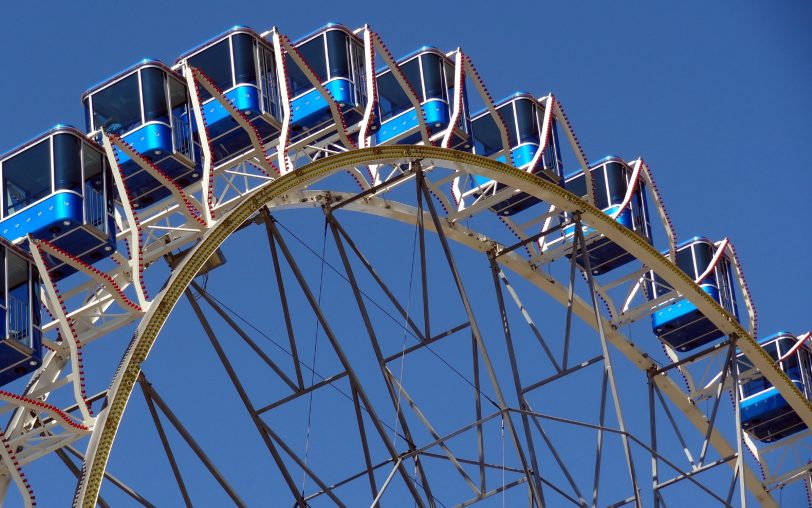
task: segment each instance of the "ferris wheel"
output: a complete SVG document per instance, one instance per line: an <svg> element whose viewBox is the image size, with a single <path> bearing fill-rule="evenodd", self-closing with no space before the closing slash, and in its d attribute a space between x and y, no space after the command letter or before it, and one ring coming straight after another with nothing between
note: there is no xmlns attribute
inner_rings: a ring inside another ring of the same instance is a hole
<svg viewBox="0 0 812 508"><path fill-rule="evenodd" d="M761 334L741 265L731 241L696 237L680 242L646 161L611 156L588 160L558 98L520 92L495 102L466 53L425 47L396 60L369 25L356 30L332 23L293 42L276 29L263 33L236 26L180 56L173 65L146 59L85 92L86 129L58 126L0 157L4 328L0 398L8 418L1 449L5 498L33 507L42 493L75 505L402 506L684 506L780 506L785 496L807 500L812 359L808 333ZM64 493L58 490L48 475L63 475Z"/></svg>

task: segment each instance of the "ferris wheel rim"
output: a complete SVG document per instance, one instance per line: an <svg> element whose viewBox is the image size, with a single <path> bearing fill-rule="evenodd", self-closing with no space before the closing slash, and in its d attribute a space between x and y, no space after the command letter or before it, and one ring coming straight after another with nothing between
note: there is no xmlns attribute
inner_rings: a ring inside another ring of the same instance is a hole
<svg viewBox="0 0 812 508"><path fill-rule="evenodd" d="M755 339L724 309L672 263L643 239L588 203L560 187L528 173L491 159L451 149L426 146L395 145L357 149L314 161L258 188L246 195L242 202L216 221L171 274L165 288L156 296L140 321L109 386L107 407L100 413L90 439L82 476L74 498L74 505L90 506L95 504L114 440L140 371L163 326L186 289L207 260L246 220L273 200L347 167L394 161L436 160L451 167L470 166L480 174L516 188L552 204L561 210L579 213L590 226L623 248L654 271L692 303L727 335L738 337L740 349L746 353L762 354L766 363L771 361L758 346ZM783 377L796 396L805 403L805 411L799 411L803 419L812 421L812 406L780 370L773 368L772 376ZM760 501L772 500L765 489L762 494L754 492ZM597 325L591 320L584 320L591 328ZM747 481L752 492L755 485Z"/></svg>

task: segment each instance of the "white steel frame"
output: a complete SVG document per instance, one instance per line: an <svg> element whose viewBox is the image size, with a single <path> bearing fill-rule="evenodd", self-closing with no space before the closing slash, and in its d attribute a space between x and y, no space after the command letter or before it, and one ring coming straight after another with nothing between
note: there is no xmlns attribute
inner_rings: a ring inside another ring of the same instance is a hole
<svg viewBox="0 0 812 508"><path fill-rule="evenodd" d="M808 472L797 466L779 468L762 481L743 458L743 445L758 455L791 446L805 434L765 447L754 443L739 427L724 432L714 426L721 396L740 381L732 362L734 346L742 350L812 429L812 406L755 342L755 311L738 259L730 243L721 247L733 261L749 317L747 330L665 257L594 207L594 184L587 178L588 197L585 201L528 173L488 159L446 148L456 120L439 136L430 137L419 102L378 34L366 26L361 29L364 46L368 104L360 124L345 126L338 106L289 40L275 29L265 34L274 43L284 116L280 138L263 146L251 125L197 69L184 67L187 86L207 89L251 136L252 146L242 155L220 166L212 165L199 97L190 93L203 148L203 180L182 190L116 136L102 136L119 196L128 196L112 147L119 148L170 189L173 197L137 212L125 198L116 211L120 251L114 257L118 267L101 272L61 253L47 243L30 239L35 262L43 278L43 302L54 320L43 324L44 333L58 334L59 340L43 340L50 352L22 395L0 391L1 412L13 411L0 448L4 463L25 465L51 452L67 463L77 441L89 437L79 481L75 504L96 504L110 449L127 401L136 383L167 416L171 412L139 371L174 304L195 285L192 281L213 252L248 219L261 218L275 239L270 211L297 208L348 208L411 224L417 217L421 232L433 231L442 242L463 303L468 301L446 239L489 255L495 285L521 307L518 295L512 290L505 270L512 272L552 297L598 333L603 353L586 364L604 362L603 402L610 392L620 428L605 428L602 420L597 430L622 437L633 493L625 502L640 504L637 473L628 446L643 441L625 430L610 354L620 352L646 376L652 408L658 399L666 411L678 411L704 436L702 450L692 468L669 480L658 481L657 464L668 459L657 454L655 413L652 409L652 442L645 445L653 457L655 503L660 504L659 489L685 479L691 481L708 468L728 462L735 472L725 503L730 504L738 477L743 505L746 490L764 506L776 506L769 489L794 480L808 481ZM656 302L645 302L640 290L649 269L657 273L728 336L727 341L682 359L669 349L670 364L661 365L620 331L623 325L647 317ZM586 270L588 296L574 292L575 262L568 283L559 282L539 268L562 258L567 252L545 250L548 235L557 234L565 223L555 223L564 211L574 218L579 249L588 248L578 223L582 221L635 256L641 266L629 274L598 281ZM375 55L382 57L418 111L422 145L370 146L369 128L375 109ZM525 192L549 204L549 211L523 223L507 220L503 236L489 236L464 226L461 219L488 217L491 198L469 203L459 188L459 180L476 173L508 186L504 193ZM498 413L480 416L471 428L481 427L487 419L502 418L522 460L523 481L534 503L543 505L543 479L537 475L531 435L545 417L524 403L513 408L502 399L500 383L490 366L475 318L467 304L470 329L500 403ZM294 144L290 143L290 95L283 55L288 54L329 104L335 124ZM92 395L85 393L81 350L111 332L137 322L137 330L108 391ZM451 53L455 63L454 120L461 114L463 81L468 77L493 115L495 106L469 57L460 50ZM150 297L143 272L167 253L191 246L191 251L174 269L167 287ZM582 169L587 170L586 157L559 102L551 95L539 99L546 109L543 131L547 135L553 118L561 126ZM675 234L648 166L640 159L632 163L635 175L651 189L667 239L671 259L675 259ZM79 271L87 280L56 284L48 275L43 252L59 257ZM425 446L400 454L393 448L387 466L393 469L380 489L373 486L375 505L406 461L428 452ZM20 468L4 467L3 495L13 480L27 506L34 506L34 495ZM360 190L309 190L317 183L345 170L352 175ZM273 455L286 446L259 417L249 400L245 400ZM416 185L417 205L384 200L385 193L403 185ZM562 377L585 367L568 365L569 324L563 362L550 357ZM523 402L525 393L550 381L520 381L514 367L514 388ZM56 391L73 393L74 404L60 408L46 401ZM469 478L475 502L501 491L487 492ZM706 417L695 402L713 400L712 414ZM710 447L722 458L715 464L702 463ZM391 390L408 400L409 394L392 379ZM370 409L359 386L354 384L358 404ZM505 125L500 125L506 157L510 158ZM442 453L461 470L459 458L446 449ZM670 373L675 369L686 380L684 390ZM94 415L92 403L104 399L106 407ZM293 500L303 505L307 500L292 487ZM118 485L137 499L137 493L116 479ZM336 239L343 238L338 223L332 223ZM320 484L321 493L332 498L331 488ZM441 449L445 439L433 433ZM527 324L536 327L531 315L526 315ZM376 469L368 462L367 475Z"/></svg>

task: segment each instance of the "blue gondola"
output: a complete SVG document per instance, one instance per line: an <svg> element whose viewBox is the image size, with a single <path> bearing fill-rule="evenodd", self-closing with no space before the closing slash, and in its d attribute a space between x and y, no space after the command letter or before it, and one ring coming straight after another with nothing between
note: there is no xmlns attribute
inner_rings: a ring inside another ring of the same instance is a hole
<svg viewBox="0 0 812 508"><path fill-rule="evenodd" d="M40 324L39 276L35 267L28 254L18 249L3 239L0 239L0 267L2 271L0 291L0 363L0 385L4 385L35 370L40 366L42 358L42 335Z"/></svg>
<svg viewBox="0 0 812 508"><path fill-rule="evenodd" d="M355 124L363 118L366 101L365 65L363 41L348 28L339 24L331 23L293 43L297 50L334 99L341 110L347 125ZM328 102L311 83L301 69L288 55L286 59L286 68L292 93L291 106L292 112L291 127L293 140L303 137L324 127L333 121Z"/></svg>
<svg viewBox="0 0 812 508"><path fill-rule="evenodd" d="M680 298L652 314L652 329L660 339L680 351L690 350L722 337L724 334L687 299ZM739 318L734 288L732 263L725 252L716 266L705 277L698 281L700 288L730 313ZM695 237L678 245L676 249L676 264L691 280L696 280L706 272L717 250L717 246L707 238ZM652 299L668 294L673 289L657 275L653 275L654 284L649 284L648 293Z"/></svg>
<svg viewBox="0 0 812 508"><path fill-rule="evenodd" d="M399 60L397 64L421 103L426 123L430 133L434 135L447 128L454 110L454 63L441 51L435 48L423 47ZM417 114L407 94L387 67L378 71L377 78L379 131L374 134L374 144L378 145L398 143L409 144L421 142ZM470 149L471 145L470 136L471 129L466 94L463 86L463 109L451 140L450 147Z"/></svg>
<svg viewBox="0 0 812 508"><path fill-rule="evenodd" d="M543 142L541 138L545 109L531 94L518 92L494 105L507 129L508 139L515 167L532 173L557 185L561 185L563 164L560 160L557 127L554 120L551 125L550 140L535 167L529 167ZM472 120L472 129L475 153L489 158L503 150L501 135L495 119L487 109L475 114ZM527 194L519 193L491 207L493 211L501 215L511 215L537 203L539 200ZM491 183L491 179L475 175L472 179L472 186L481 188ZM495 158L501 162L507 162L503 154Z"/></svg>
<svg viewBox="0 0 812 508"><path fill-rule="evenodd" d="M196 157L192 137L190 110L187 89L183 79L162 63L154 60L143 60L134 66L92 88L83 94L88 133L103 130L121 137L182 188L199 179L200 173L195 163ZM169 195L170 191L145 171L136 163L116 148L118 163L125 176L125 180L134 207L145 207Z"/></svg>
<svg viewBox="0 0 812 508"><path fill-rule="evenodd" d="M740 387L740 408L742 428L761 441L769 442L783 438L806 429L806 425L778 391L762 374L743 382ZM810 387L812 372L812 352L806 342L789 355L793 347L797 345L798 338L787 332L779 332L758 341L762 348L777 362L776 366L785 373L790 380L807 399L812 398ZM752 373L753 365L743 354L739 353L737 359L737 366L740 374Z"/></svg>
<svg viewBox="0 0 812 508"><path fill-rule="evenodd" d="M252 121L261 140L265 142L278 135L281 126L282 114L276 71L276 63L272 46L248 27L236 26L183 55L176 61L176 65L186 63L199 69L211 79L236 108ZM224 160L249 148L251 143L247 133L230 115L224 107L201 87L199 87L206 126L215 160Z"/></svg>
<svg viewBox="0 0 812 508"><path fill-rule="evenodd" d="M614 214L623 203L631 183L632 169L621 159L614 156L607 156L589 167L593 180L595 196L595 206L608 215ZM603 235L587 239L588 253L592 274L599 275L632 261L635 257ZM616 218L617 222L634 232L651 244L652 240L651 225L649 219L646 186L641 179L638 182L628 206L624 208ZM565 177L565 189L586 199L587 191L584 172L580 170ZM574 232L574 226L569 226L564 232L567 239L571 242ZM585 268L582 256L578 255L576 261ZM591 228L584 227L584 235L594 232Z"/></svg>
<svg viewBox="0 0 812 508"><path fill-rule="evenodd" d="M2 177L2 213L0 220L0 237L18 244L29 234L48 241L89 264L111 255L115 248L115 225L113 215L113 197L111 177L102 149L75 128L63 126L56 127L0 157L0 173ZM50 258L49 268L52 278L58 280L74 272L74 269Z"/></svg>

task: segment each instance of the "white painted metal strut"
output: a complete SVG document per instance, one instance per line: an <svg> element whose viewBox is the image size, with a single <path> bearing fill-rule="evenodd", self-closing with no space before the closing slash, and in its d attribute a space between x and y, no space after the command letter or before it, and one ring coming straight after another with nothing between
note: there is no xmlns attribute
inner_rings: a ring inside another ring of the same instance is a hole
<svg viewBox="0 0 812 508"><path fill-rule="evenodd" d="M72 384L75 399L83 418L84 424L90 426L94 419L91 415L84 391L84 374L81 362L81 345L73 327L67 316L67 310L55 284L49 274L40 246L31 241L31 253L38 270L43 280L43 286L50 302L50 307L60 325L60 334L67 343L70 353L70 361L72 369L73 380Z"/></svg>
<svg viewBox="0 0 812 508"><path fill-rule="evenodd" d="M512 160L505 126L471 60L461 51L455 52L453 118L445 131L431 136L419 99L378 34L366 26L363 31L366 81L368 101L361 124L347 127L337 104L287 38L272 31L284 115L279 139L263 145L253 126L203 74L188 67L186 76L204 157L202 183L181 189L117 136L101 135L121 202L117 205L119 238L129 245L129 256L115 256L122 265L103 274L44 243L32 242L35 261L45 280L43 300L55 316L43 329L59 332L63 342L44 341L51 348L37 377L27 387L25 397L0 394L8 409L17 408L0 451L6 465L35 459L53 449L65 449L92 430L76 503L94 503L115 434L138 371L172 306L207 257L252 213L267 205L271 209L329 206L322 193L302 190L337 171L348 170L365 179L356 169L365 166L371 172L365 196L348 204L346 208L413 224L416 214L427 228L483 253L502 248L496 241L462 226L456 219L488 213L489 206L519 189L550 204L542 232L547 230L556 213L580 211L591 227L625 249L691 301L746 354L812 429L811 406L756 343L755 309L733 246L728 246L751 320L747 331L657 252L594 207L594 187L586 157L559 102L551 95L539 99L545 106L542 145L529 166L535 168L551 138L552 121L559 121L586 176L587 202L516 169L464 153L430 148L433 140L447 147L462 111L462 88L469 77L497 122L506 160ZM377 99L375 64L376 54L382 58L414 107L424 148L405 146L368 148ZM81 347L139 318L138 330L112 381L108 406L94 419L82 387ZM218 178L226 179L237 197L213 201L215 173L199 96L195 92L199 86L210 92L251 138L251 149L216 169ZM663 373L652 376L653 382L724 458L736 455L743 483L764 506L776 506L767 489L742 459L741 446L733 447L696 406L692 380L688 392ZM328 103L334 123L320 131L329 139L311 147L313 137L290 144L291 96L285 63L289 56ZM418 159L427 173L434 165L455 171L446 180L426 181L426 187L447 209L456 200L458 210L451 215L429 214L376 197L410 179L410 172L400 173L397 165L411 163ZM114 145L170 190L177 204L158 204L136 214L127 196L125 181L116 160ZM661 367L616 329L625 316L614 319L614 307L610 301L611 320L604 320L594 306L576 296L572 300L572 312L601 333L639 369L650 372ZM553 278L545 276L534 261L555 259L552 255L545 258L543 244L532 262L513 251L500 254L497 261L566 306L569 295ZM172 275L170 282L154 302L149 299L143 275L147 267L165 253L199 242ZM442 193L447 183L477 173L509 186L505 193L479 198L466 210L458 188ZM43 252L59 258L91 279L62 293L47 275ZM280 173L295 173L274 182L265 179L239 184L234 167L250 159L273 177L277 172L266 156L275 145ZM669 241L670 260L675 259L675 233L647 165L641 159L633 163L635 175L650 187ZM75 422L60 409L43 402L49 394L62 387L71 388L83 421ZM65 430L36 444L36 435L25 427L41 417ZM6 489L9 477L17 484L28 506L35 500L22 474L9 469L0 489ZM302 156L328 156L295 171L288 150ZM404 456L390 458L395 467L376 497L380 497L396 473L402 470ZM325 149L339 142L347 149L366 148L341 154ZM70 295L79 299L83 291L90 295L82 304L64 305ZM508 220L522 242L533 235ZM769 478L779 482L803 472L797 469ZM392 175L381 177L376 168L394 164ZM631 308L635 319L652 308ZM607 292L597 283L594 290L608 301ZM132 282L135 302L123 291ZM181 215L186 224L175 226L169 221ZM20 445L25 450L17 454L8 447ZM759 450L745 435L749 448ZM191 193L201 191L200 202ZM626 303L630 304L635 294L633 289ZM425 341L431 341L427 323ZM61 372L70 363L71 374ZM115 313L115 302L124 313Z"/></svg>
<svg viewBox="0 0 812 508"><path fill-rule="evenodd" d="M528 193L553 204L559 209L573 212L579 210L590 225L634 255L695 304L712 322L726 333L736 338L738 347L745 352L779 390L807 423L811 421L809 404L763 353L744 329L671 263L643 241L591 206L559 188L494 161L458 152L429 147L399 146L364 149L319 160L256 191L211 228L174 273L167 286L143 320L111 388L110 403L100 417L89 447L87 472L80 486L77 499L92 503L98 491L100 475L103 471L116 429L139 365L146 357L165 319L191 279L210 254L252 213L277 197L347 167L380 162L392 163L421 158L425 164L444 166L454 164L468 172L478 174L526 189ZM501 263L562 302L567 298L565 291L553 280L547 278L516 253L500 257ZM653 379L663 393L702 433L708 428L705 417L677 385L668 376L660 375ZM353 202L347 207L407 222L413 221L414 209L370 198ZM606 322L604 326L607 339L643 371L657 367L655 363ZM484 252L492 248L492 243L458 225L454 227L442 225L446 235L458 242ZM774 506L772 499L752 472L745 466L743 477L748 489L764 506ZM593 327L598 325L591 305L576 297L574 301L574 313ZM715 428L710 434L709 442L722 457L736 452Z"/></svg>
<svg viewBox="0 0 812 508"><path fill-rule="evenodd" d="M257 129L249 119L240 111L235 106L204 72L197 68L186 65L185 67L194 79L194 83L205 89L229 114L246 133L250 140L255 153L254 159L267 176L273 177L280 174L280 170L274 166L272 162L267 158L260 138ZM198 129L198 131L205 130L205 122L204 129Z"/></svg>
<svg viewBox="0 0 812 508"><path fill-rule="evenodd" d="M212 180L213 158L209 136L203 112L200 94L197 85L198 81L192 73L188 63L184 61L182 70L188 90L195 122L198 130L198 135L200 142L202 159L201 164L202 169L201 182L204 205L203 210L206 223L210 225L214 217L212 210L214 203L212 202L213 182Z"/></svg>

